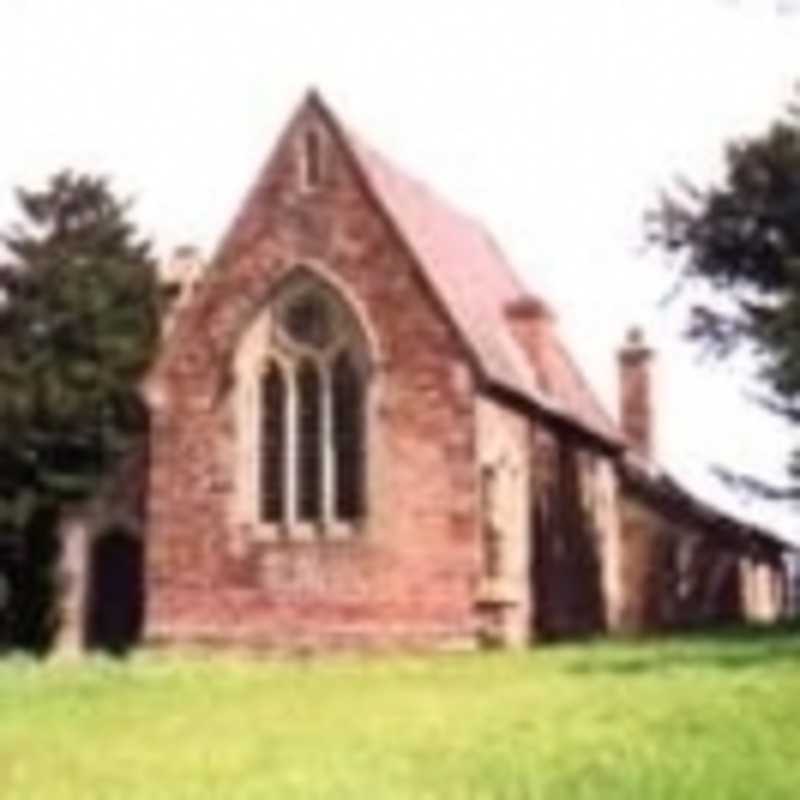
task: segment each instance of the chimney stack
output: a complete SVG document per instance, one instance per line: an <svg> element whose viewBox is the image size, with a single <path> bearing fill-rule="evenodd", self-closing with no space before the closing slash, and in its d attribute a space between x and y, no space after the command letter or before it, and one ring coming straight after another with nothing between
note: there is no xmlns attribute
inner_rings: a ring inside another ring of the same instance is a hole
<svg viewBox="0 0 800 800"><path fill-rule="evenodd" d="M651 458L653 454L654 438L654 424L652 403L651 366L653 351L645 342L642 329L634 327L629 330L624 343L618 354L620 385L620 421L624 435L635 451L646 458Z"/></svg>
<svg viewBox="0 0 800 800"><path fill-rule="evenodd" d="M504 312L514 337L523 350L538 373L537 378L542 388L546 391L550 390L545 372L540 369L543 355L547 348L551 330L555 322L554 313L543 299L537 296L531 295L524 295L505 305Z"/></svg>

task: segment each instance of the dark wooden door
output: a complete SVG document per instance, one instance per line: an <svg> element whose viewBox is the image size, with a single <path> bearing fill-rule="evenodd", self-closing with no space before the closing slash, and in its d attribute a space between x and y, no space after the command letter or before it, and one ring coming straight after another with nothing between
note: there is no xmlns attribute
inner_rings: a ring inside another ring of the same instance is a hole
<svg viewBox="0 0 800 800"><path fill-rule="evenodd" d="M144 606L143 561L143 548L141 538L123 529L112 529L94 540L91 550L90 579L87 614L87 643L90 648L103 650L121 656L139 641L142 629Z"/></svg>

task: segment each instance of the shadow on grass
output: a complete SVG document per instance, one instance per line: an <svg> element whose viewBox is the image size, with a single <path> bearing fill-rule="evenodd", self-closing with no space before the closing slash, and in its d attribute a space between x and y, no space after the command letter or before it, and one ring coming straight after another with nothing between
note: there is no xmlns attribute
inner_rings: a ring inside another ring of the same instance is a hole
<svg viewBox="0 0 800 800"><path fill-rule="evenodd" d="M697 630L667 637L663 639L651 638L625 641L622 645L587 649L586 657L578 657L567 666L567 670L576 674L634 674L655 673L684 668L707 667L722 669L734 669L794 665L800 666L800 620L773 626L740 626L710 630Z"/></svg>

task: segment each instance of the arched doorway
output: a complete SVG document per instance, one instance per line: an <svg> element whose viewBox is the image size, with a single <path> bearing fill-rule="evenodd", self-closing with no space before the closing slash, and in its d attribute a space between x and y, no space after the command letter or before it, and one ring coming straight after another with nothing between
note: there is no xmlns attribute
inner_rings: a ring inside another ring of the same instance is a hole
<svg viewBox="0 0 800 800"><path fill-rule="evenodd" d="M121 526L114 526L98 534L92 542L90 553L89 586L87 610L87 645L90 649L101 650L117 655L123 655L138 642L141 634L144 612L143 543L141 537Z"/></svg>

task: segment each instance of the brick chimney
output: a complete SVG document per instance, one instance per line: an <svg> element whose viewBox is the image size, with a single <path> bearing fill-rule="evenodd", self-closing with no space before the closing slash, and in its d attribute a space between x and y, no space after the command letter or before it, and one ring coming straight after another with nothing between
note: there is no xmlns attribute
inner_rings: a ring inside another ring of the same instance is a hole
<svg viewBox="0 0 800 800"><path fill-rule="evenodd" d="M642 330L634 327L629 330L624 343L618 354L620 383L620 420L623 432L628 442L638 453L647 458L652 457L654 442L654 424L652 402L651 375L652 349L645 343Z"/></svg>
<svg viewBox="0 0 800 800"><path fill-rule="evenodd" d="M504 311L513 335L517 342L523 349L534 367L538 369L548 342L548 337L555 322L554 313L544 300L537 296L531 295L524 295L506 305ZM543 389L550 391L545 372L539 370L538 379Z"/></svg>

